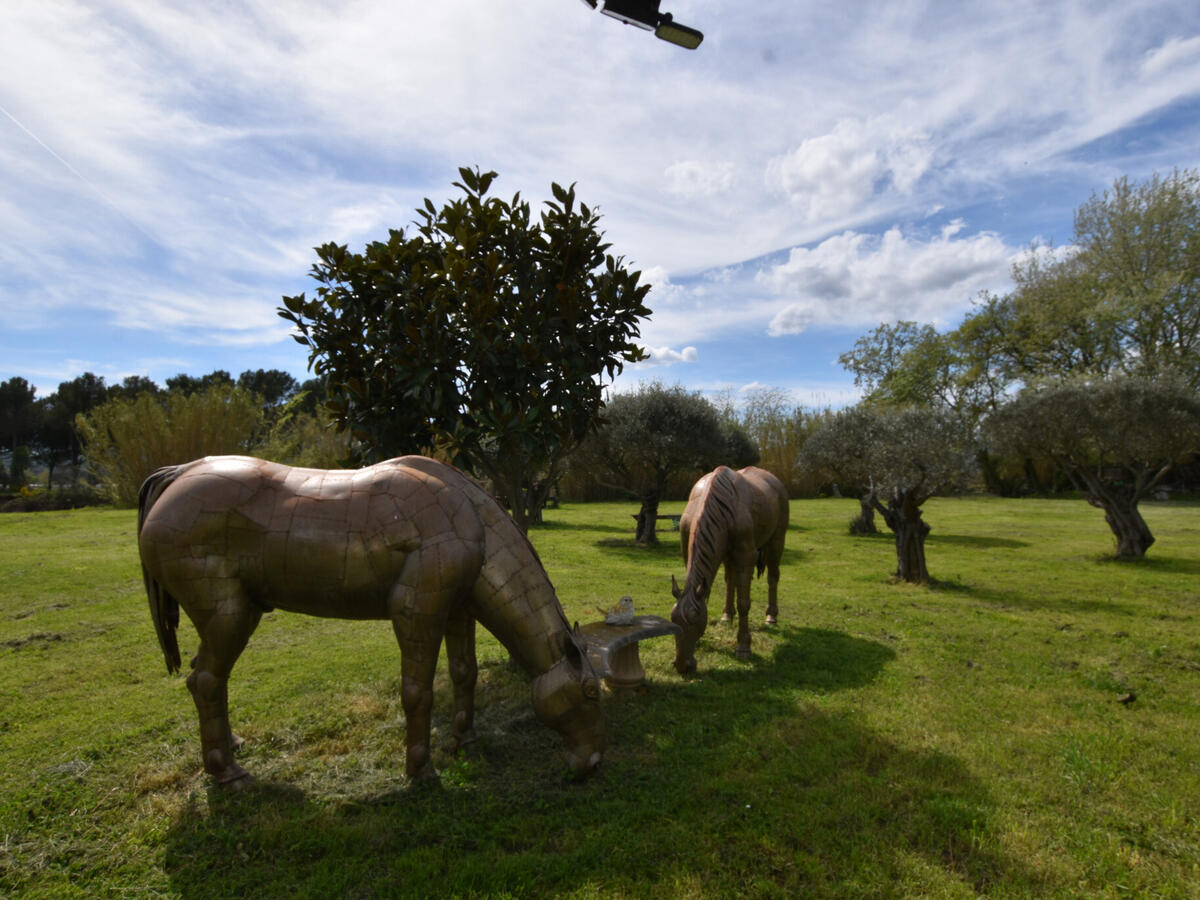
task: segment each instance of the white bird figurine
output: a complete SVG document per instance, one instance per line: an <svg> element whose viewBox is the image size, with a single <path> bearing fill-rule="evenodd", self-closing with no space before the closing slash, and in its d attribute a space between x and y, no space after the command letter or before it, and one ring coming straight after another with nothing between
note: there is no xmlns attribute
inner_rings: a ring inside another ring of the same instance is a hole
<svg viewBox="0 0 1200 900"><path fill-rule="evenodd" d="M617 625L631 625L634 621L634 603L632 597L624 596L614 606L607 610L601 610L597 608L604 616L606 624Z"/></svg>

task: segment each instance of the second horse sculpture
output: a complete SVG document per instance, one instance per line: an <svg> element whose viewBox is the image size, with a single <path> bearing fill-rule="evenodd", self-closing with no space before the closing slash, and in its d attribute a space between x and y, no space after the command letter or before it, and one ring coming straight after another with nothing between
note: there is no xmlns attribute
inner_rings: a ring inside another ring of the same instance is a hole
<svg viewBox="0 0 1200 900"><path fill-rule="evenodd" d="M767 624L774 625L778 616L777 591L780 564L789 518L789 503L785 488L773 474L753 466L736 471L722 465L696 482L680 520L681 543L687 570L682 590L672 575L672 590L676 600L670 619L683 630L676 638L675 668L681 675L695 671L695 648L707 625L707 600L720 566L725 565L726 594L723 619L733 619L735 607L738 619L737 657L744 660L750 658L750 633L747 619L750 607L750 582L755 573L767 571L768 587Z"/></svg>
<svg viewBox="0 0 1200 900"><path fill-rule="evenodd" d="M434 775L430 745L434 677L441 641L445 639L454 691L454 740L459 746L473 740L473 694L476 681L475 621L489 629L533 678L533 706L539 719L563 735L574 775L584 777L599 765L604 745L599 682L580 637L572 630L534 548L496 501L455 468L423 457L403 457L358 470L297 469L249 457L223 456L160 469L143 483L139 506L139 546L152 616L169 671L177 671L181 663L176 631L181 606L200 633L200 645L187 680L199 715L204 768L220 784L238 783L248 773L233 760L233 740L228 717L227 684L231 670L264 612L275 608L326 617L390 620L400 645L408 776Z"/></svg>

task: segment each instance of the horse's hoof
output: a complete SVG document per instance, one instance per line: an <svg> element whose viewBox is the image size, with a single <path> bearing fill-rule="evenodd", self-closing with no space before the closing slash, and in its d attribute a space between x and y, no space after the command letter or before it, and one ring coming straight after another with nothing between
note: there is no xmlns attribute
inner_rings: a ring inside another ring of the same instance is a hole
<svg viewBox="0 0 1200 900"><path fill-rule="evenodd" d="M462 735L455 735L452 742L453 746L453 752L458 753L465 752L478 742L478 737L475 731L472 730Z"/></svg>
<svg viewBox="0 0 1200 900"><path fill-rule="evenodd" d="M224 792L239 792L245 790L255 784L255 778L247 771L239 767L235 767L237 771L232 771L216 778L217 788Z"/></svg>
<svg viewBox="0 0 1200 900"><path fill-rule="evenodd" d="M751 659L752 654L749 648L738 647L735 652L735 655L738 660L747 661Z"/></svg>
<svg viewBox="0 0 1200 900"><path fill-rule="evenodd" d="M765 621L767 626L773 626L777 625L777 617L768 615Z"/></svg>
<svg viewBox="0 0 1200 900"><path fill-rule="evenodd" d="M728 614L723 613L720 617L718 621L721 623L727 623L732 621L732 617Z"/></svg>

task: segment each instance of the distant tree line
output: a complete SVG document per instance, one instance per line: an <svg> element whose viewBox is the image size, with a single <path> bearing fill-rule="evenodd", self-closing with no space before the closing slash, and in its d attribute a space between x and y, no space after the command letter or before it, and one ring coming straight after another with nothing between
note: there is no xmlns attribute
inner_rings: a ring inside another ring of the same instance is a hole
<svg viewBox="0 0 1200 900"><path fill-rule="evenodd" d="M221 369L199 377L182 373L167 379L165 387L144 376L130 376L112 385L90 371L60 384L55 392L40 398L28 380L16 376L0 383L0 487L13 494L30 486L30 470L37 468L47 487L75 488L100 486L103 497L132 504L141 479L155 467L217 452L240 452L334 463L337 456L346 457L345 440L334 434L322 406L325 391L317 378L301 384L286 371L257 369L244 372L236 378Z"/></svg>

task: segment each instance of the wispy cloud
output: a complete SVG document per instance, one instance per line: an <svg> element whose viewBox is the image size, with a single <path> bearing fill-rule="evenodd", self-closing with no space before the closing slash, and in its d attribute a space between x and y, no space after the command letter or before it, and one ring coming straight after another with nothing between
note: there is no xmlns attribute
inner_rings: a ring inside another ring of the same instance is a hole
<svg viewBox="0 0 1200 900"><path fill-rule="evenodd" d="M679 369L704 379L712 342L749 332L783 335L899 317L948 321L979 288L1003 283L1013 249L1040 235L1064 241L1072 207L1126 169L1119 151L1079 152L1139 128L1172 105L1200 99L1200 16L1193 0L1073 5L1020 0L966 5L890 0L859 16L816 3L690 1L686 14L707 36L699 51L682 52L567 0L496 4L449 0L433 4L256 0L232 6L42 0L6 8L0 54L0 326L22 330L30 347L52 348L56 323L86 311L111 334L111 347L65 351L75 359L190 358L197 346L278 348L288 340L274 313L281 295L305 289L313 247L329 240L358 246L410 221L422 198L445 199L461 164L499 170L498 192L541 202L553 181L577 182L580 199L600 208L608 240L654 284L643 339ZM1158 142L1132 141L1144 170L1200 163L1200 124L1181 120ZM967 223L929 237L935 207Z"/></svg>

